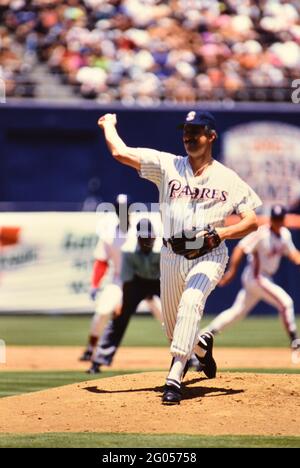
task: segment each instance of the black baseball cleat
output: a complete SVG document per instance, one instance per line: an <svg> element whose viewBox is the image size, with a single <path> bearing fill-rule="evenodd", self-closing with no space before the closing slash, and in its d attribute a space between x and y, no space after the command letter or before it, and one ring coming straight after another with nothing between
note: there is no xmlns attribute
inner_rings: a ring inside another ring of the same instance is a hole
<svg viewBox="0 0 300 468"><path fill-rule="evenodd" d="M92 374L97 374L101 373L100 366L100 365L96 363L92 363L92 365L86 372L87 374L94 375Z"/></svg>
<svg viewBox="0 0 300 468"><path fill-rule="evenodd" d="M200 336L202 340L197 345L206 350L206 353L204 357L200 357L196 354L197 358L199 361L199 368L196 370L203 371L207 378L211 379L216 377L217 366L212 354L213 346L213 342L214 338L212 333L207 332Z"/></svg>
<svg viewBox="0 0 300 468"><path fill-rule="evenodd" d="M180 404L180 403L182 396L181 389L174 385L170 385L166 384L164 388L164 390L162 398L162 403L165 405L171 405Z"/></svg>
<svg viewBox="0 0 300 468"><path fill-rule="evenodd" d="M85 350L81 356L80 355L79 361L90 361L92 357L92 351L86 350Z"/></svg>
<svg viewBox="0 0 300 468"><path fill-rule="evenodd" d="M204 370L204 366L198 361L198 363L195 367L196 372L202 372Z"/></svg>

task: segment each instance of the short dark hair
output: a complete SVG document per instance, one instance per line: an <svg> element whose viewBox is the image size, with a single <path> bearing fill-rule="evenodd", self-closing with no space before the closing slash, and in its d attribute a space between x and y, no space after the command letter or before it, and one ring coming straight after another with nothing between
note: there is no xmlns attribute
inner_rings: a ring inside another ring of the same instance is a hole
<svg viewBox="0 0 300 468"><path fill-rule="evenodd" d="M209 137L214 134L215 135L215 139L219 138L218 137L218 135L215 129L212 129L209 125L205 125L204 127L205 135Z"/></svg>

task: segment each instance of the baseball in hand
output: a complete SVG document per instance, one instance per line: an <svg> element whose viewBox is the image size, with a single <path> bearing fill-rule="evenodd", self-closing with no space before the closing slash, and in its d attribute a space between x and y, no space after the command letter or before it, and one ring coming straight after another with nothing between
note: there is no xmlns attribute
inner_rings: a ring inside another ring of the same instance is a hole
<svg viewBox="0 0 300 468"><path fill-rule="evenodd" d="M102 116L98 119L98 126L101 128L103 128L105 124L111 124L116 125L117 121L117 119L116 114L112 114L108 113Z"/></svg>

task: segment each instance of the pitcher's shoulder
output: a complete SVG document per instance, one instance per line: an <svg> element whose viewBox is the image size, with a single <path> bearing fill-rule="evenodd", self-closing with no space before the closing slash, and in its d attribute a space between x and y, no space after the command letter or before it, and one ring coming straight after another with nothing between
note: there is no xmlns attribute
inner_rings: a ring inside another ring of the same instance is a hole
<svg viewBox="0 0 300 468"><path fill-rule="evenodd" d="M226 180L231 181L240 179L240 177L237 172L236 172L219 161L215 160L214 159L213 165L212 172L216 175L221 177Z"/></svg>

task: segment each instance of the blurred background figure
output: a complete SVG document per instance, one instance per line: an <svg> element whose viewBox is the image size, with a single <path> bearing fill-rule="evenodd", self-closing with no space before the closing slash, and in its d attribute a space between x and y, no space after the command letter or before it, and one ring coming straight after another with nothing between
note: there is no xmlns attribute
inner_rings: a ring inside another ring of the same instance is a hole
<svg viewBox="0 0 300 468"><path fill-rule="evenodd" d="M151 311L156 318L161 322L161 306L159 298L160 294L160 252L161 242L156 237L153 226L149 219L143 219L138 222L136 229L136 237L135 242L125 248L122 253L122 259L121 280L123 284L123 302L121 310L109 323L99 341L97 349L92 359L92 365L88 372L92 374L99 373L101 365L111 365L115 354L120 344L129 323L131 317L135 312L140 302L146 299Z"/></svg>
<svg viewBox="0 0 300 468"><path fill-rule="evenodd" d="M234 303L230 308L221 313L208 325L207 330L216 335L239 319L246 317L259 301L263 300L277 309L282 320L286 331L290 339L293 363L300 363L300 345L295 318L293 300L281 287L274 283L272 277L278 270L282 256L287 256L295 265L300 265L300 252L294 245L290 231L284 226L286 212L284 207L280 205L274 205L271 210L270 223L262 226L255 232L242 239L235 248L231 256L229 266L219 285L224 286L230 283L237 273L244 256L248 254L248 263L242 274L242 281L243 287L238 294Z"/></svg>
<svg viewBox="0 0 300 468"><path fill-rule="evenodd" d="M97 211L97 207L103 200L102 201L101 190L101 181L99 177L93 177L88 181L87 190L88 192L82 206L82 211Z"/></svg>
<svg viewBox="0 0 300 468"><path fill-rule="evenodd" d="M106 222L111 225L106 226L105 232L99 233L99 240L94 253L95 258L92 275L90 296L95 303L95 313L92 319L90 333L87 347L80 358L83 361L89 361L97 344L99 337L103 332L106 325L114 313L118 313L120 309L122 301L122 292L120 275L121 263L121 250L128 237L129 224L128 207L128 196L125 194L119 194L116 198L114 205L115 207L116 218L111 217L112 213L105 215L107 219ZM120 216L121 210L125 217L121 223ZM112 225L109 223L115 223L115 227ZM110 216L108 220L107 216Z"/></svg>
<svg viewBox="0 0 300 468"><path fill-rule="evenodd" d="M121 313L122 301L122 284L131 272L124 273L124 268L131 268L128 262L122 267L123 256L122 251L132 247L136 242L136 230L130 227L129 218L129 197L125 194L119 194L116 198L114 205L116 214L116 227L106 226L105 233L101 231L98 243L95 250L95 258L92 275L90 296L95 303L95 313L92 319L90 333L87 346L80 358L81 361L87 361L91 360L95 348L99 339L102 335L108 322L114 317L118 317ZM157 319L161 322L161 306L159 298L152 295L145 297L148 308ZM115 322L118 333L123 333L123 319L119 322ZM115 222L111 216L106 222L113 223ZM142 246L143 252L147 250L147 246ZM113 233L108 237L107 233ZM148 253L153 249L149 247L150 249Z"/></svg>

